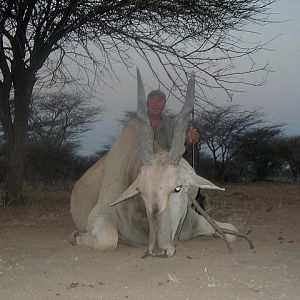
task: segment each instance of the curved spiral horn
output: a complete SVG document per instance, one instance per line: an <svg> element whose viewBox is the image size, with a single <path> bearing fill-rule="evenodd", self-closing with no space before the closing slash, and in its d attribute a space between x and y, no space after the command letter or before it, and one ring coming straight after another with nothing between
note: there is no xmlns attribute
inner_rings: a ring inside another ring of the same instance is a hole
<svg viewBox="0 0 300 300"><path fill-rule="evenodd" d="M173 136L171 148L168 157L168 163L173 164L178 164L185 150L186 131L188 124L190 116L194 107L195 91L195 74L193 71L188 82L187 91L185 102L179 115L178 120L173 132Z"/></svg>
<svg viewBox="0 0 300 300"><path fill-rule="evenodd" d="M142 161L145 165L150 165L154 154L153 153L154 134L149 122L149 119L147 113L146 98L143 84L140 73L137 67L137 115L140 125L140 157Z"/></svg>

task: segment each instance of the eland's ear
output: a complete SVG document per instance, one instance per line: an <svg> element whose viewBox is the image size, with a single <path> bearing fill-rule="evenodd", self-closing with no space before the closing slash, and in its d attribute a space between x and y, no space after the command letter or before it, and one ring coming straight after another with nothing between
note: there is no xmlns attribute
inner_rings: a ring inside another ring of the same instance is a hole
<svg viewBox="0 0 300 300"><path fill-rule="evenodd" d="M110 204L110 206L113 206L118 204L119 203L129 199L137 195L139 192L137 184L137 178L122 194L116 201Z"/></svg>
<svg viewBox="0 0 300 300"><path fill-rule="evenodd" d="M217 186L208 180L202 177L195 174L191 174L191 177L189 181L190 184L198 187L202 189L208 189L219 190L224 191L225 189Z"/></svg>

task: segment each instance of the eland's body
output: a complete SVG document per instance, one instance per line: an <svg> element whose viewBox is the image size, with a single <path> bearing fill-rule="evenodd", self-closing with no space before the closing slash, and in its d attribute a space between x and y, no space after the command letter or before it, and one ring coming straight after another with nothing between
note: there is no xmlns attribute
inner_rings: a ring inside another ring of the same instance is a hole
<svg viewBox="0 0 300 300"><path fill-rule="evenodd" d="M174 129L172 149L168 152L164 151L153 151L153 138L149 140L143 136L151 135L151 130L145 120L145 107L141 107L144 100L144 94L141 82L139 82L139 94L138 115L140 122L133 120L129 121L120 136L116 139L107 155L91 167L76 183L71 196L71 211L73 219L79 231L73 235L73 243L83 245L103 250L112 250L116 248L119 240L131 245L149 245L149 253L154 256L172 256L175 251L175 244L177 240L186 240L199 235L213 235L216 231L205 219L191 208L191 202L195 197L199 187L209 189L220 189L212 183L196 174L190 165L181 157L183 147L185 130L190 110L189 95L192 83L189 84L187 99L178 122L180 128ZM231 224L216 222L220 227L235 230L237 229ZM176 148L179 141L180 146ZM174 142L175 138L180 139Z"/></svg>

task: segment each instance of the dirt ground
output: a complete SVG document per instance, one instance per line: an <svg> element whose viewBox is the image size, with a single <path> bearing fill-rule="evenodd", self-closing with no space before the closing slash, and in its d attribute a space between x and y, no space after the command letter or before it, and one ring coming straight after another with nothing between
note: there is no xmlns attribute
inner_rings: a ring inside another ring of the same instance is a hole
<svg viewBox="0 0 300 300"><path fill-rule="evenodd" d="M28 195L32 200L24 206L0 207L0 300L14 299L30 300L41 299L167 299L190 299L300 299L300 187L292 184L273 184L269 183L245 186L237 185L226 186L226 192L212 192L208 194L209 202L212 207L211 215L218 220L229 221L241 227L245 231L252 230L250 235L255 246L255 250L250 250L244 239L233 244L234 254L229 254L223 241L216 238L199 237L190 241L177 243L175 256L170 258L141 258L146 248L134 248L124 245L119 245L116 251L108 253L77 246L73 247L69 243L69 234L75 229L69 213L69 193L43 189L28 190Z"/></svg>

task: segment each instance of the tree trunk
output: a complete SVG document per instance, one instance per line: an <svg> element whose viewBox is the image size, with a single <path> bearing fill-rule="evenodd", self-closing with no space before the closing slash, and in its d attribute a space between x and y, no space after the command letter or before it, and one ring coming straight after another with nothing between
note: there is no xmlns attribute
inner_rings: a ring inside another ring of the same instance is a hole
<svg viewBox="0 0 300 300"><path fill-rule="evenodd" d="M22 124L19 124L18 127L14 126L14 131L12 135L12 140L7 146L8 153L7 156L7 164L6 187L6 192L7 196L6 203L10 204L10 203L14 202L21 203L23 202L22 190L24 174L25 147L26 143L26 133Z"/></svg>
<svg viewBox="0 0 300 300"><path fill-rule="evenodd" d="M27 78L25 81L24 78L20 78L14 82L15 87L14 102L14 122L8 126L5 131L6 135L5 140L6 140L7 158L7 172L5 185L6 193L6 203L10 204L14 202L19 203L23 203L24 199L22 195L22 189L24 177L25 158L25 154L27 138L27 132L29 113L29 107L34 80L33 78Z"/></svg>

